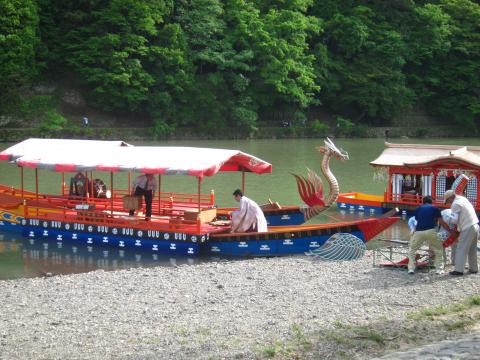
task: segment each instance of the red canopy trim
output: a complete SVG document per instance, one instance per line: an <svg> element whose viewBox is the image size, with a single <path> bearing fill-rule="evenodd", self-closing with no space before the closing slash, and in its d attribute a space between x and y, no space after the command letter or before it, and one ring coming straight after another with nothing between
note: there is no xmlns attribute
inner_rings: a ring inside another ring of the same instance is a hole
<svg viewBox="0 0 480 360"><path fill-rule="evenodd" d="M96 168L97 171L113 172L117 172L121 169L120 168L119 166L109 166L97 165Z"/></svg>
<svg viewBox="0 0 480 360"><path fill-rule="evenodd" d="M77 165L75 164L56 164L58 165L54 165L54 171L59 172L73 172L77 171Z"/></svg>

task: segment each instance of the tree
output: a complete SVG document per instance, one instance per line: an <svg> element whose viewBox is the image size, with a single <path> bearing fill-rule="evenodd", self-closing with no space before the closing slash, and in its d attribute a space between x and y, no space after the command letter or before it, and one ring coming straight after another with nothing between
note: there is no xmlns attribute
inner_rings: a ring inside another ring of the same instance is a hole
<svg viewBox="0 0 480 360"><path fill-rule="evenodd" d="M31 0L1 0L0 6L0 86L4 95L0 101L7 103L20 86L26 84L38 74L38 65L36 61L36 50L39 44L39 40L38 27L39 19L35 2Z"/></svg>
<svg viewBox="0 0 480 360"><path fill-rule="evenodd" d="M348 7L349 1L341 2L343 6L335 5L341 12L329 11L330 17L325 19L325 32L319 40L327 46L328 53L320 70L324 85L321 101L338 113L345 113L354 116L359 120L364 117L371 118L390 118L399 112L411 106L414 100L414 93L407 85L403 68L406 62L406 46L403 36L392 24L388 22L383 13L374 11L371 7L361 6ZM315 13L321 13L320 9L315 9ZM327 1L322 6L329 6Z"/></svg>
<svg viewBox="0 0 480 360"><path fill-rule="evenodd" d="M444 0L440 2L441 9L450 17L452 35L450 39L451 47L447 53L440 57L433 59L426 70L425 76L430 93L427 99L427 103L431 112L446 119L452 119L466 128L472 130L477 128L480 117L480 20L480 5L476 2L465 0Z"/></svg>
<svg viewBox="0 0 480 360"><path fill-rule="evenodd" d="M69 26L64 35L61 42L67 64L89 85L93 88L93 94L92 101L102 108L109 110L119 110L138 111L148 98L150 86L154 84L155 80L145 68L145 64L158 50L152 51L151 42L158 34L158 27L163 21L163 17L170 12L167 2L154 0L147 1L121 0L114 0L107 2L97 1L80 1L72 5L64 15L66 22ZM62 28L67 28L64 22Z"/></svg>

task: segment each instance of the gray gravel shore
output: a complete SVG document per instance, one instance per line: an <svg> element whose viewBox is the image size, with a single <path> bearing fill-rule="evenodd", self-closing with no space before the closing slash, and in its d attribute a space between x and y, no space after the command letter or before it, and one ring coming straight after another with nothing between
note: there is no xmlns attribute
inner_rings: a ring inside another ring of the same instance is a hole
<svg viewBox="0 0 480 360"><path fill-rule="evenodd" d="M110 272L98 271L81 274L43 278L0 281L0 359L207 359L256 358L266 346L289 336L293 327L299 327L305 332L331 329L337 322L359 325L384 318L401 320L407 312L461 300L469 296L480 294L480 275L457 277L420 273L409 276L405 271L372 267L371 252L362 259L351 262L322 262L306 256L203 263L199 265L126 270Z"/></svg>

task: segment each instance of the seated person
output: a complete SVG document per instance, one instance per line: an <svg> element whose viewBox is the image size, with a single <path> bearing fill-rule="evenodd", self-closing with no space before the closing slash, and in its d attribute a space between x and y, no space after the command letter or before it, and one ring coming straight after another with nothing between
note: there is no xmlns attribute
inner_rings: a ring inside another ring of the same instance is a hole
<svg viewBox="0 0 480 360"><path fill-rule="evenodd" d="M93 184L93 196L96 198L107 198L110 196L107 196L107 187L104 182L100 179L94 179Z"/></svg>
<svg viewBox="0 0 480 360"><path fill-rule="evenodd" d="M88 178L82 173L78 172L75 176L70 179L70 182L69 195L81 197L87 197L89 184Z"/></svg>
<svg viewBox="0 0 480 360"><path fill-rule="evenodd" d="M260 207L252 200L243 195L241 190L237 189L233 194L235 200L239 202L240 206L239 210L233 211L232 214L232 232L267 232L267 222L265 217Z"/></svg>

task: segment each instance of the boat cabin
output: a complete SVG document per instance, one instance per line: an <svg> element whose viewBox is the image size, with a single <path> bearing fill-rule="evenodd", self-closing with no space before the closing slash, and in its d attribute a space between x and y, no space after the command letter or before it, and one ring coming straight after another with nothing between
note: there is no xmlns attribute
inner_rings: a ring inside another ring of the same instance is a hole
<svg viewBox="0 0 480 360"><path fill-rule="evenodd" d="M435 145L413 144L395 144L386 142L386 148L379 157L370 163L377 171L388 176L387 188L384 194L384 206L391 207L398 205L405 205L404 208L413 208L421 204L424 196L431 196L435 205L443 206L444 195L447 190L451 189L456 179L463 174L469 179L463 195L471 201L477 211L480 211L480 204L478 200L480 168L480 147L476 146Z"/></svg>

